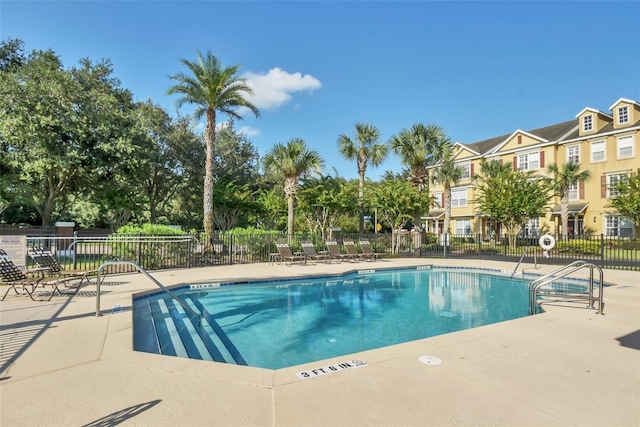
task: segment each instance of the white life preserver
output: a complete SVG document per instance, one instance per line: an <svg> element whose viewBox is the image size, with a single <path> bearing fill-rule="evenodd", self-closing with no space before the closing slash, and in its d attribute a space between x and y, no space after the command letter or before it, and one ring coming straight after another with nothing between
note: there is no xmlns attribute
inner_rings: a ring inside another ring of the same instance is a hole
<svg viewBox="0 0 640 427"><path fill-rule="evenodd" d="M545 234L540 237L539 242L540 247L546 251L549 251L555 247L555 242L556 244L555 238L549 234Z"/></svg>

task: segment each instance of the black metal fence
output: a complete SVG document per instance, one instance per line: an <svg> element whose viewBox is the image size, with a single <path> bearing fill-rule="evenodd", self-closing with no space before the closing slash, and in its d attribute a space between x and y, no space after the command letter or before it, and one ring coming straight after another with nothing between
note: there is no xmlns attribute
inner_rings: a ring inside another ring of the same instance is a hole
<svg viewBox="0 0 640 427"><path fill-rule="evenodd" d="M65 268L72 269L97 268L102 262L114 260L134 261L146 269L188 268L206 266L267 262L277 250L276 243L288 243L293 251L302 251L301 242L312 242L318 251L327 249L321 234L296 234L290 237L282 233L272 233L239 235L221 234L210 237L203 234L178 236L123 236L119 235L85 236L77 233L74 237L69 238L46 236L26 236L28 247L44 247L50 249ZM600 235L574 238L555 236L555 246L546 253L539 245L539 238L510 237L494 238L483 235L436 235L425 233L404 232L395 234L342 234L331 238L341 244L348 239L353 240L357 246L361 238L369 240L375 252L382 252L399 257L458 258L497 260L517 263L521 259L525 263L556 264L566 264L579 259L588 261L603 267L635 270L640 271L640 239L623 238ZM127 266L117 266L124 272ZM27 259L25 265L32 265L31 261Z"/></svg>

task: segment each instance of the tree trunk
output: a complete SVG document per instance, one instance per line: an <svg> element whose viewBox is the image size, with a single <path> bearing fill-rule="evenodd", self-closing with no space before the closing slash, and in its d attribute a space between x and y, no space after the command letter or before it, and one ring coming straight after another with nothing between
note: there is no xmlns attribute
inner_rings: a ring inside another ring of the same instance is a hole
<svg viewBox="0 0 640 427"><path fill-rule="evenodd" d="M291 242L293 238L294 226L294 199L293 195L289 195L287 199L288 205L288 216L287 225L289 240L289 242Z"/></svg>
<svg viewBox="0 0 640 427"><path fill-rule="evenodd" d="M568 189L564 190L561 198L561 215L562 231L563 241L565 241L568 234L568 215L569 217L568 208L569 201L568 198Z"/></svg>
<svg viewBox="0 0 640 427"><path fill-rule="evenodd" d="M216 115L215 110L211 109L206 111L207 125L205 132L206 156L205 167L204 188L203 199L203 225L205 234L208 236L208 240L212 238L214 230L213 205L213 180L214 182L213 169L214 146L215 138L215 129Z"/></svg>
<svg viewBox="0 0 640 427"><path fill-rule="evenodd" d="M365 169L359 169L359 189L358 194L359 216L359 233L361 236L364 232L364 208L363 203L364 195L364 191Z"/></svg>
<svg viewBox="0 0 640 427"><path fill-rule="evenodd" d="M451 208L451 188L445 186L444 191L444 200L445 214L443 228L443 232L450 235L450 230Z"/></svg>

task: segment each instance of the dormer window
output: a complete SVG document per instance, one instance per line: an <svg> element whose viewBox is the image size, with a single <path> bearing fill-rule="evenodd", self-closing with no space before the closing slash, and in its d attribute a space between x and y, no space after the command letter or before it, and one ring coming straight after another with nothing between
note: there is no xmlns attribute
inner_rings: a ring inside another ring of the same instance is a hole
<svg viewBox="0 0 640 427"><path fill-rule="evenodd" d="M593 115L587 115L583 117L583 131L586 132L591 131L593 128Z"/></svg>
<svg viewBox="0 0 640 427"><path fill-rule="evenodd" d="M628 106L622 106L624 107L619 107L617 111L618 112L617 116L618 120L618 124L623 124L629 122L629 113Z"/></svg>

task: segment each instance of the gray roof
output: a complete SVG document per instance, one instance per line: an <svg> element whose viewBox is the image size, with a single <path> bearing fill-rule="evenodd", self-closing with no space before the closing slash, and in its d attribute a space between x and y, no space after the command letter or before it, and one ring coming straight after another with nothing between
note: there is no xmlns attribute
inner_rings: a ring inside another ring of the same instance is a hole
<svg viewBox="0 0 640 427"><path fill-rule="evenodd" d="M532 130L524 131L542 139L550 141L556 141L560 138L566 135L565 139L569 139L578 137L578 128L579 122L577 118L569 121ZM512 133L468 144L465 145L481 154L486 154L492 150L498 145L502 143L514 133Z"/></svg>

